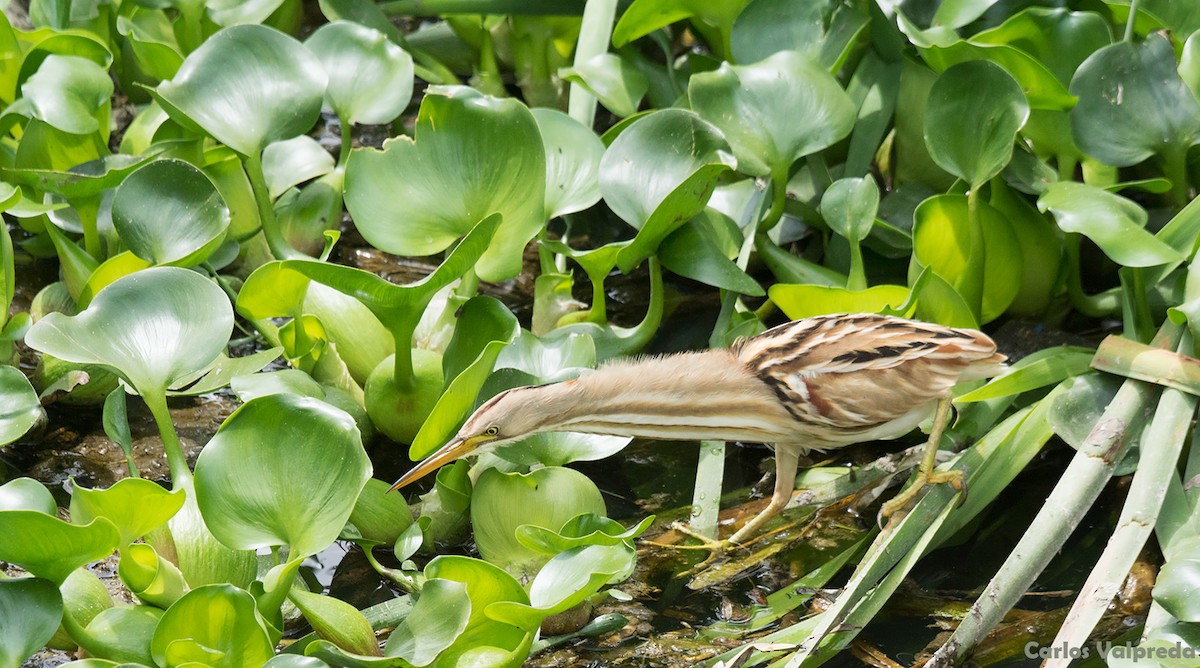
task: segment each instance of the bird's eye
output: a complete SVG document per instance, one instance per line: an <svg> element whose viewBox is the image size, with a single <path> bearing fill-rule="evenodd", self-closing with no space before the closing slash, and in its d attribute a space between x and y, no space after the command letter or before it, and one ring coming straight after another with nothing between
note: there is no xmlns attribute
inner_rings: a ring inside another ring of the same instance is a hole
<svg viewBox="0 0 1200 668"><path fill-rule="evenodd" d="M497 436L499 433L499 428L495 426L490 426L484 431L485 435L490 436Z"/></svg>

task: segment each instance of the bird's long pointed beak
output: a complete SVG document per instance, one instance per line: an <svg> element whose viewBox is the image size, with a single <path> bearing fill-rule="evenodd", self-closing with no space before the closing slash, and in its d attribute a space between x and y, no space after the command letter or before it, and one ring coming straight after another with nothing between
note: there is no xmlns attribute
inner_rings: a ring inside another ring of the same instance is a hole
<svg viewBox="0 0 1200 668"><path fill-rule="evenodd" d="M407 486L444 465L452 462L470 453L476 449L477 443L471 442L477 439L464 439L456 437L451 441L415 466L394 483L388 491L391 492Z"/></svg>

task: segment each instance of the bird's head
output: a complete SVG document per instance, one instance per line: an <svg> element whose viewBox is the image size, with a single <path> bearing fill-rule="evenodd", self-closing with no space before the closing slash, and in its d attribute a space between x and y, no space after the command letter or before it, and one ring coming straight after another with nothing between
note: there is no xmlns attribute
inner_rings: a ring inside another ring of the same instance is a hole
<svg viewBox="0 0 1200 668"><path fill-rule="evenodd" d="M453 439L402 476L389 491L401 488L423 477L434 470L468 455L485 453L500 445L511 442L540 431L546 431L556 417L549 403L543 399L547 389L552 386L522 387L502 392L480 406L467 420Z"/></svg>

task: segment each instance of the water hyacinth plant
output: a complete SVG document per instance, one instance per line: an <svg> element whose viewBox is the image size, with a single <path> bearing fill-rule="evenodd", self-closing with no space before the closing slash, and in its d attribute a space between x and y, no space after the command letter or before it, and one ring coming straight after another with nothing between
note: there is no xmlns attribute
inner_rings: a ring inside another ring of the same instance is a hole
<svg viewBox="0 0 1200 668"><path fill-rule="evenodd" d="M1188 3L1134 0L1037 5L966 1L405 0L78 2L9 3L0 30L0 476L0 668L21 666L43 651L49 666L493 666L649 663L671 666L990 665L1038 657L1065 667L1074 650L1087 666L1186 666L1167 655L1200 651L1197 399L1200 331L1200 17ZM703 564L695 541L728 536L761 510L759 466L770 452L717 442L667 445L593 434L539 433L445 467L412 490L388 492L392 478L445 445L479 406L512 387L567 382L621 357L727 346L793 318L865 311L987 331L1011 361L1005 375L957 388L942 470L961 472L968 495L937 485L882 523L875 514L920 461L920 435L810 455L787 509L744 545Z"/></svg>

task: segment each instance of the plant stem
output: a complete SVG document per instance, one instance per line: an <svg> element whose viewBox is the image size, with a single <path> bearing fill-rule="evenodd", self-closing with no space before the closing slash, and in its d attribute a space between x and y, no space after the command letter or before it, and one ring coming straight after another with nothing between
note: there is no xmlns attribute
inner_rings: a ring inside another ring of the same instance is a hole
<svg viewBox="0 0 1200 668"><path fill-rule="evenodd" d="M1197 396L1167 387L1162 393L1149 430L1143 440L1138 464L1117 527L1071 608L1051 646L1082 646L1116 595L1157 522L1169 482L1175 471L1197 404ZM1071 659L1060 657L1046 661L1045 668L1065 668ZM1185 354L1191 350L1190 336L1185 333L1178 348L1179 352Z"/></svg>
<svg viewBox="0 0 1200 668"><path fill-rule="evenodd" d="M1138 341L1145 342L1153 335L1153 317L1146 297L1145 272L1143 268L1135 267L1122 267L1119 271L1122 299L1122 316L1124 327L1124 335L1128 338Z"/></svg>
<svg viewBox="0 0 1200 668"><path fill-rule="evenodd" d="M967 196L968 210L968 256L966 264L967 275L960 292L978 320L982 321L982 311L985 276L984 272L985 254L983 236L983 227L979 212L980 186L971 188Z"/></svg>
<svg viewBox="0 0 1200 668"><path fill-rule="evenodd" d="M172 478L172 489L177 490L182 488L191 481L192 474L189 468L166 402L165 391L159 390L143 393L139 390L158 427Z"/></svg>
<svg viewBox="0 0 1200 668"><path fill-rule="evenodd" d="M389 568L380 564L373 554L373 550L369 547L364 546L362 552L374 570L380 575L387 578L396 584L404 591L408 593L412 593L419 592L420 588L416 581L412 578L408 577L402 570Z"/></svg>
<svg viewBox="0 0 1200 668"><path fill-rule="evenodd" d="M265 180L260 155L245 156L244 163L245 169L253 191L258 208L262 231L269 247L275 258L280 260L291 259L308 259L308 257L292 248L283 237L273 207Z"/></svg>
<svg viewBox="0 0 1200 668"><path fill-rule="evenodd" d="M1123 41L1130 44L1133 40L1135 33L1135 29L1136 17L1140 0L1131 0L1130 9L1124 34Z"/></svg>
<svg viewBox="0 0 1200 668"><path fill-rule="evenodd" d="M83 230L85 251L93 258L100 262L104 260L98 228L98 222L99 196L82 198L72 203L79 216Z"/></svg>
<svg viewBox="0 0 1200 668"><path fill-rule="evenodd" d="M577 68L593 57L607 52L617 6L617 0L588 0L584 9L579 36L572 64ZM568 112L571 117L586 127L591 128L593 124L597 101L580 83L572 82L569 88Z"/></svg>
<svg viewBox="0 0 1200 668"><path fill-rule="evenodd" d="M1078 164L1074 156L1066 154L1059 154L1056 159L1057 167L1057 174L1059 181L1071 181L1074 177L1075 170Z"/></svg>
<svg viewBox="0 0 1200 668"><path fill-rule="evenodd" d="M1131 436L1139 432L1148 403L1159 390L1141 381L1127 380L1121 387L1091 431L1028 529L995 577L991 580L949 641L940 648L926 665L933 668L955 665L992 630L1016 603L1059 550L1099 495L1117 463L1127 450ZM1177 348L1183 330L1167 321L1153 342L1160 347Z"/></svg>
<svg viewBox="0 0 1200 668"><path fill-rule="evenodd" d="M62 610L62 618L61 623L64 629L73 641L82 649L93 655L102 656L106 655L109 648L94 635L85 628L76 620L68 607L64 606Z"/></svg>
<svg viewBox="0 0 1200 668"><path fill-rule="evenodd" d="M1083 315L1094 318L1106 317L1119 313L1121 309L1121 302L1118 288L1094 295L1088 295L1083 291L1080 273L1080 250L1081 236L1077 233L1071 233L1066 235L1065 244L1067 259L1067 282L1068 294L1072 305Z"/></svg>
<svg viewBox="0 0 1200 668"><path fill-rule="evenodd" d="M1187 169L1186 150L1177 145L1170 145L1164 150L1163 154L1166 175L1172 184L1170 194L1172 203L1177 207L1181 208L1187 205L1189 201L1189 187Z"/></svg>
<svg viewBox="0 0 1200 668"><path fill-rule="evenodd" d="M587 320L602 325L607 323L606 294L604 287L604 282L608 272L595 276L589 273L588 276L592 286L592 303L588 315Z"/></svg>
<svg viewBox="0 0 1200 668"><path fill-rule="evenodd" d="M701 441L694 491L691 515L689 522L690 528L697 533L708 538L715 538L717 534L717 524L726 450L726 443L722 441Z"/></svg>
<svg viewBox="0 0 1200 668"><path fill-rule="evenodd" d="M786 167L773 169L770 176L771 200L771 205L766 215L758 224L758 231L765 233L774 227L782 217L786 202L786 189L788 178L788 172Z"/></svg>
<svg viewBox="0 0 1200 668"><path fill-rule="evenodd" d="M392 331L395 350L394 359L393 380L396 390L407 391L415 388L415 375L412 356L414 334L420 318L406 318L397 328Z"/></svg>
<svg viewBox="0 0 1200 668"><path fill-rule="evenodd" d="M860 242L849 240L850 250L850 271L846 286L848 290L864 290L868 287Z"/></svg>
<svg viewBox="0 0 1200 668"><path fill-rule="evenodd" d="M344 168L352 150L353 140L353 125L339 116L341 145L340 151L337 163L338 167Z"/></svg>

